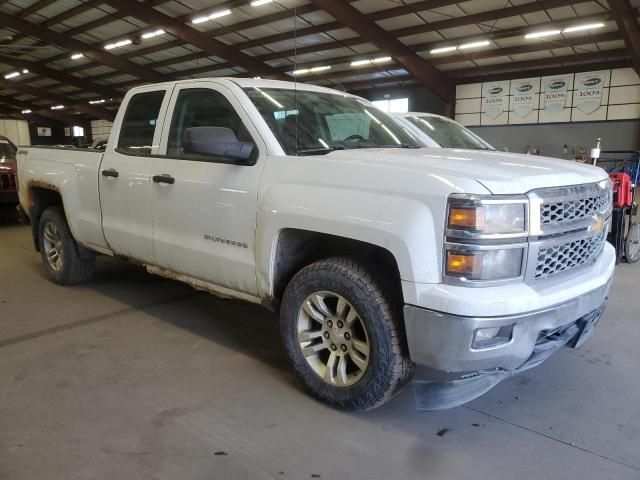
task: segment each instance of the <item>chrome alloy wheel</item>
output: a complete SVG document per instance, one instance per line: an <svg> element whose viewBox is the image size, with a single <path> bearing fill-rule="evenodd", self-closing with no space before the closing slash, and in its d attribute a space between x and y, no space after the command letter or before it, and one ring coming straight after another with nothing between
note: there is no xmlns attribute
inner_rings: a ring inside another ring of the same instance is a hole
<svg viewBox="0 0 640 480"><path fill-rule="evenodd" d="M64 263L64 251L61 236L57 226L52 222L46 224L43 233L44 239L43 243L47 261L51 269L57 272L62 270Z"/></svg>
<svg viewBox="0 0 640 480"><path fill-rule="evenodd" d="M370 345L365 327L356 309L341 295L326 291L320 291L307 296L299 310L297 320L297 340L304 358L313 371L328 384L338 387L351 386L360 380L368 367L370 358Z"/></svg>

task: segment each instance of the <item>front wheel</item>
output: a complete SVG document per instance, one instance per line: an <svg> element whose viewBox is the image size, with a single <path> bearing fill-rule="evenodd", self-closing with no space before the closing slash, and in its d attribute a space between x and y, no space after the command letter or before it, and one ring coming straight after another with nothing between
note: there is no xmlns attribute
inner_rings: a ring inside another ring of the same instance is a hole
<svg viewBox="0 0 640 480"><path fill-rule="evenodd" d="M285 348L295 371L313 395L328 404L346 410L368 410L383 404L391 398L410 377L412 365L408 357L398 302L391 293L383 290L376 278L365 266L349 258L332 258L309 265L296 274L286 289L281 308L281 331Z"/></svg>
<svg viewBox="0 0 640 480"><path fill-rule="evenodd" d="M625 243L625 258L628 263L636 263L640 258L640 223L634 222L630 225Z"/></svg>
<svg viewBox="0 0 640 480"><path fill-rule="evenodd" d="M92 276L95 265L95 257L82 258L69 228L64 213L60 207L50 207L43 212L39 224L39 245L44 267L50 279L54 282L61 285L70 285L86 281Z"/></svg>

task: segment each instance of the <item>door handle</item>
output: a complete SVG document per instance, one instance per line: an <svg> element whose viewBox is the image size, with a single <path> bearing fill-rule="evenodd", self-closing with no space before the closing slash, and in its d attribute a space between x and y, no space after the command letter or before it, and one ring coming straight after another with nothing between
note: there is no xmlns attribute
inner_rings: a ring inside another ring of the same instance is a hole
<svg viewBox="0 0 640 480"><path fill-rule="evenodd" d="M101 171L102 176L107 177L118 178L119 176L119 172L116 170L112 168L110 169L105 169Z"/></svg>
<svg viewBox="0 0 640 480"><path fill-rule="evenodd" d="M174 184L175 182L175 178L167 174L163 174L161 175L154 175L152 178L153 182L157 183Z"/></svg>

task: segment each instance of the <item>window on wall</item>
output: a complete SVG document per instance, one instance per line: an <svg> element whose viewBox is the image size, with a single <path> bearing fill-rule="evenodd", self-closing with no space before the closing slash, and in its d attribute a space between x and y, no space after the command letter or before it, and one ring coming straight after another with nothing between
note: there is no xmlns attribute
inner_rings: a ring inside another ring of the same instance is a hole
<svg viewBox="0 0 640 480"><path fill-rule="evenodd" d="M408 112L408 98L402 98L398 99L394 99L390 100L388 99L375 101L371 102L378 108L383 111L387 113L404 113Z"/></svg>

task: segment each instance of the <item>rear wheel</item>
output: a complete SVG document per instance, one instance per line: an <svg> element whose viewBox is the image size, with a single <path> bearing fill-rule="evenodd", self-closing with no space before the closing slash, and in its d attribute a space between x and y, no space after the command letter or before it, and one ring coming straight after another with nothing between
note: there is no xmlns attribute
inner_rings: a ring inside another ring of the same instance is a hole
<svg viewBox="0 0 640 480"><path fill-rule="evenodd" d="M39 234L40 250L44 267L50 279L56 283L63 285L70 285L86 281L92 276L95 265L95 257L82 258L79 252L77 244L72 236L62 209L58 207L51 207L43 212L39 224Z"/></svg>
<svg viewBox="0 0 640 480"><path fill-rule="evenodd" d="M640 223L634 221L630 226L628 231L627 236L625 243L625 255L627 263L636 263L640 258Z"/></svg>
<svg viewBox="0 0 640 480"><path fill-rule="evenodd" d="M314 396L331 405L346 410L365 410L374 408L388 401L410 377L412 366L408 356L397 300L382 289L374 274L363 265L349 258L332 258L309 265L296 274L286 289L281 309L281 331L286 350L295 371Z"/></svg>

